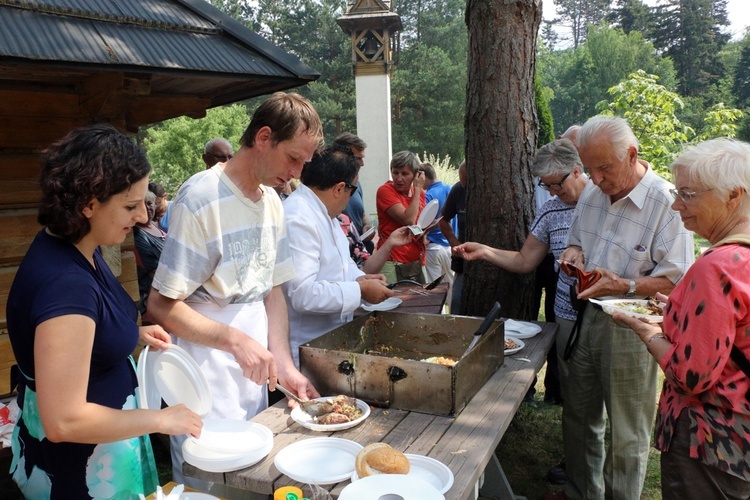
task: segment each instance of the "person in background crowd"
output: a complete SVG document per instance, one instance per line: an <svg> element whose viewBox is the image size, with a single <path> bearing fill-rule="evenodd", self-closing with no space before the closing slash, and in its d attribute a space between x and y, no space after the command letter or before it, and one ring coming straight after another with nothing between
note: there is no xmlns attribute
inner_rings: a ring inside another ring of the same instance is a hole
<svg viewBox="0 0 750 500"><path fill-rule="evenodd" d="M206 169L209 169L218 163L225 163L234 156L234 152L233 147L227 139L220 137L215 137L207 142L204 147L202 158L206 166Z"/></svg>
<svg viewBox="0 0 750 500"><path fill-rule="evenodd" d="M158 225L166 212L169 204L168 196L165 189L161 184L154 182L150 182L148 185L148 190L154 193L156 197L155 202L154 222Z"/></svg>
<svg viewBox="0 0 750 500"><path fill-rule="evenodd" d="M295 277L282 286L288 306L292 354L299 367L299 345L318 337L351 320L354 312L364 300L374 305L394 295L386 286L385 277L379 273L392 248L412 242L412 234L406 227L395 230L384 245L365 261L361 271L349 255L348 242L336 217L342 210L355 190L359 164L350 151L332 148L314 157L302 170L300 187L284 202L292 258L296 272Z"/></svg>
<svg viewBox="0 0 750 500"><path fill-rule="evenodd" d="M277 193L282 201L288 198L288 197L296 188L296 184L293 184L293 180L291 179L285 182L285 183L280 185L274 186L274 189Z"/></svg>
<svg viewBox="0 0 750 500"><path fill-rule="evenodd" d="M150 291L154 273L157 268L166 237L166 233L159 228L153 220L156 195L149 190L144 201L149 219L146 223L137 222L133 229L140 298L139 311L143 316L146 311L146 300Z"/></svg>
<svg viewBox="0 0 750 500"><path fill-rule="evenodd" d="M427 282L432 282L442 275L447 283L452 286L453 276L451 269L451 251L450 244L438 227L426 234L427 242L425 268ZM447 198L451 188L438 179L434 168L430 163L424 162L420 167L425 175L425 198L427 203L434 199L438 201L438 215L440 214Z"/></svg>
<svg viewBox="0 0 750 500"><path fill-rule="evenodd" d="M365 210L363 198L363 190L359 179L356 184L357 188L343 212L354 225L359 236L371 229L372 223L369 216ZM352 153L359 163L360 167L364 167L365 150L367 146L365 142L357 136L348 132L344 132L335 138L332 144L332 148L348 148ZM374 250L373 238L375 233L373 233L362 240L368 253L372 254Z"/></svg>
<svg viewBox="0 0 750 500"><path fill-rule="evenodd" d="M18 390L19 418L12 437L13 460L11 474L26 498L132 498L153 493L159 483L149 433L199 436L203 425L199 416L181 404L161 410L141 410L137 406L135 369L131 356L138 342L163 350L170 342L170 336L158 325L138 327L136 306L102 258L100 245L121 245L134 225L148 223L145 203L150 165L131 139L108 125L96 125L75 129L46 151L40 178L42 197L37 221L44 227L35 237L16 274L7 301L7 324L11 345L22 374Z"/></svg>
<svg viewBox="0 0 750 500"><path fill-rule="evenodd" d="M442 219L438 222L438 227L450 244L452 249L466 240L466 164L465 159L459 166L458 172L459 176L459 182L455 183L451 189L441 212ZM451 269L454 273L450 302L450 313L455 314L460 314L460 303L463 280L463 259L451 256ZM457 234L450 222L456 219L458 229Z"/></svg>
<svg viewBox="0 0 750 500"><path fill-rule="evenodd" d="M469 242L453 247L454 254L466 260L485 260L508 271L518 273L527 273L537 268L539 264L550 251L557 260L566 247L568 233L576 205L588 181L576 149L572 142L564 139L554 141L539 149L531 167L532 175L539 178L538 185L553 194L552 198L544 204L531 226L530 233L520 251L500 250L479 243ZM570 299L571 287L574 283L573 278L562 273L557 281L554 310L556 321L562 331L570 331L577 316ZM552 350L547 359L548 364L545 379L545 401L553 402L557 399L563 400L560 390L561 383L560 379L548 380L558 376L557 350Z"/></svg>
<svg viewBox="0 0 750 500"><path fill-rule="evenodd" d="M419 168L419 162L416 156L408 151L401 151L393 156L390 165L391 179L378 189L376 196L379 235L378 248L386 242L391 233L400 227L414 225L426 203L424 191L425 175ZM420 237L409 244L392 250L391 254L382 271L390 283L409 278L424 284L424 275L422 269L424 261L424 239Z"/></svg>
<svg viewBox="0 0 750 500"><path fill-rule="evenodd" d="M642 297L671 291L694 261L692 235L684 228L676 212L671 209L670 185L639 160L637 139L626 121L618 117L596 116L582 126L578 135L578 152L591 180L578 201L568 237L568 247L560 258L587 271L598 270L602 278L576 296L581 300L605 296ZM639 499L645 477L650 435L655 407L656 364L642 343L624 326L594 304L587 304L567 339L562 331L557 338L566 345L565 360L560 363L560 373L566 373L563 383L564 389L563 435L568 481L565 490L545 497L583 499L600 498ZM605 451L605 411L609 418L610 442Z"/></svg>
<svg viewBox="0 0 750 500"><path fill-rule="evenodd" d="M665 375L656 422L654 446L661 451L661 476L662 498L668 500L750 498L750 360L750 336L748 332L750 321L750 197L747 192L750 181L750 144L728 139L716 139L701 143L685 151L671 166L675 182L673 209L678 211L686 228L707 239L713 246L700 256L669 296L657 295L657 300L666 301L663 324L652 324L617 313L614 319L631 327L650 354L660 365Z"/></svg>
<svg viewBox="0 0 750 500"><path fill-rule="evenodd" d="M183 184L174 203L171 226L148 300L148 312L154 321L161 323L176 337L176 343L191 354L208 380L214 405L208 417L247 420L267 407L267 388L274 390L277 380L302 398L317 397L318 393L295 366L290 352L287 309L281 286L294 276L282 204L272 187L299 176L304 164L310 160L322 141L322 126L317 113L309 102L300 95L277 92L258 107L242 137L240 149L230 160L194 175ZM173 478L183 483L181 446L183 439L172 439Z"/></svg>

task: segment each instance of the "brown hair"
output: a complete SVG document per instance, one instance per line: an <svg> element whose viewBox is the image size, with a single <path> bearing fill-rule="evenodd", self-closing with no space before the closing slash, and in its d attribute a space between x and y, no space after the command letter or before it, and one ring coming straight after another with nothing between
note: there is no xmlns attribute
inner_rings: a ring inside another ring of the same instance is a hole
<svg viewBox="0 0 750 500"><path fill-rule="evenodd" d="M316 111L310 102L299 94L276 92L256 109L248 126L241 138L240 143L248 147L253 147L258 130L268 125L272 132L272 145L294 138L300 129L319 141L321 146L323 142L323 133L321 121Z"/></svg>

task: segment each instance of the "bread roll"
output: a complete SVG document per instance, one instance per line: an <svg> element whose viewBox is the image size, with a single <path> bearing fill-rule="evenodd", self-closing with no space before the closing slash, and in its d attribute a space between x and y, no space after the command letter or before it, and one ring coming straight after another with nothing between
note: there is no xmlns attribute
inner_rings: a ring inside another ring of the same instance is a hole
<svg viewBox="0 0 750 500"><path fill-rule="evenodd" d="M378 474L407 474L410 469L410 465L405 455L401 452L384 443L374 443L367 446L356 455L355 465L357 473L360 478Z"/></svg>

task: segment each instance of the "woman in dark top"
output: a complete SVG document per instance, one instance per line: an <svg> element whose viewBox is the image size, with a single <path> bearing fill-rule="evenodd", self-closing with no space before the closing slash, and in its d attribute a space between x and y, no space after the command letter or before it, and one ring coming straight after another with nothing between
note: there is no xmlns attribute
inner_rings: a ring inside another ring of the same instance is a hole
<svg viewBox="0 0 750 500"><path fill-rule="evenodd" d="M42 199L38 219L44 228L37 234L18 270L9 295L7 309L8 332L21 373L18 399L21 412L12 440L13 460L10 473L27 498L130 498L153 492L158 484L148 433L200 435L201 417L181 405L162 410L139 410L136 394L137 381L131 355L139 339L149 346L165 348L170 338L160 326L138 327L136 306L102 259L99 245L120 245L137 221L146 221L145 198L150 167L144 156L127 137L106 124L74 130L47 151L41 174Z"/></svg>

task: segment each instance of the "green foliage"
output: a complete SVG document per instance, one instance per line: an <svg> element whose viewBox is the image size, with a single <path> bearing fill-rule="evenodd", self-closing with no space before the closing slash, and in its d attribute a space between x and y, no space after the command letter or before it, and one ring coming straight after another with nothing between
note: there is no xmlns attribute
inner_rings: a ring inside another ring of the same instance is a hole
<svg viewBox="0 0 750 500"><path fill-rule="evenodd" d="M435 168L437 179L450 186L458 182L458 166L451 165L451 156L446 156L441 159L439 155L435 155L424 152L422 156L416 155L420 163L426 162L431 164Z"/></svg>
<svg viewBox="0 0 750 500"><path fill-rule="evenodd" d="M635 31L642 33L648 40L655 30L655 18L650 9L645 3L640 0L618 0L616 3L617 7L611 11L607 17L607 20L614 25L622 29L626 34Z"/></svg>
<svg viewBox="0 0 750 500"><path fill-rule="evenodd" d="M734 71L733 87L732 89L738 105L742 107L746 107L750 106L750 31L744 38L740 44L741 50L739 60Z"/></svg>
<svg viewBox="0 0 750 500"><path fill-rule="evenodd" d="M555 94L550 103L557 135L572 125L583 122L597 113L596 104L608 97L608 89L625 79L632 72L641 69L650 74L658 75L663 85L669 89L673 89L675 85L675 74L671 61L656 54L653 45L645 40L641 34L635 31L626 34L620 29L603 26L590 28L586 43L577 49L570 49L562 51L540 52L538 70L544 85L550 87Z"/></svg>
<svg viewBox="0 0 750 500"><path fill-rule="evenodd" d="M554 128L552 115L549 104L549 97L552 92L551 89L543 87L538 76L535 80L535 97L537 116L539 126L537 144L537 148L555 140Z"/></svg>
<svg viewBox="0 0 750 500"><path fill-rule="evenodd" d="M597 107L606 114L615 114L628 120L639 142L640 156L651 162L653 169L665 178L669 178L668 168L685 144L720 137L736 137L739 121L744 116L741 110L726 107L723 103L716 104L703 115L700 133L696 134L693 128L683 123L678 117L678 112L685 106L681 96L657 83L658 77L640 70L630 75L628 79L611 88L609 92L612 96L612 102L603 101Z"/></svg>
<svg viewBox="0 0 750 500"><path fill-rule="evenodd" d="M590 26L594 26L600 24L607 16L609 9L610 0L589 0L585 1L577 0L555 0L556 13L560 16L560 23L569 26L574 49L578 47L586 40Z"/></svg>
<svg viewBox="0 0 750 500"><path fill-rule="evenodd" d="M237 150L241 136L249 122L250 118L244 105L235 104L227 106L209 109L205 118L197 120L186 117L172 119L150 128L145 133L144 144L148 159L153 169L150 179L162 184L170 195L175 194L182 183L193 174L205 169L205 165L201 158L205 143L215 137L225 137Z"/></svg>
<svg viewBox="0 0 750 500"><path fill-rule="evenodd" d="M728 108L722 103L718 103L710 108L705 114L703 121L704 125L697 138L698 142L718 137L727 137L731 138L737 136L738 121L745 115L740 109Z"/></svg>
<svg viewBox="0 0 750 500"><path fill-rule="evenodd" d="M655 171L661 175L668 176L668 168L682 145L688 142L695 132L681 122L675 113L685 105L680 96L657 83L658 76L648 74L640 69L637 72L630 74L628 79L611 88L609 92L614 99L610 102L601 102L598 107L607 114L615 114L623 117L629 122L640 143L639 150L642 157L650 162Z"/></svg>
<svg viewBox="0 0 750 500"><path fill-rule="evenodd" d="M725 70L719 58L719 53L730 37L722 32L721 28L729 25L726 10L726 0L669 0L656 7L657 27L655 39L655 45L673 60L679 78L678 91L686 97L694 97L704 95L712 87L717 86Z"/></svg>

